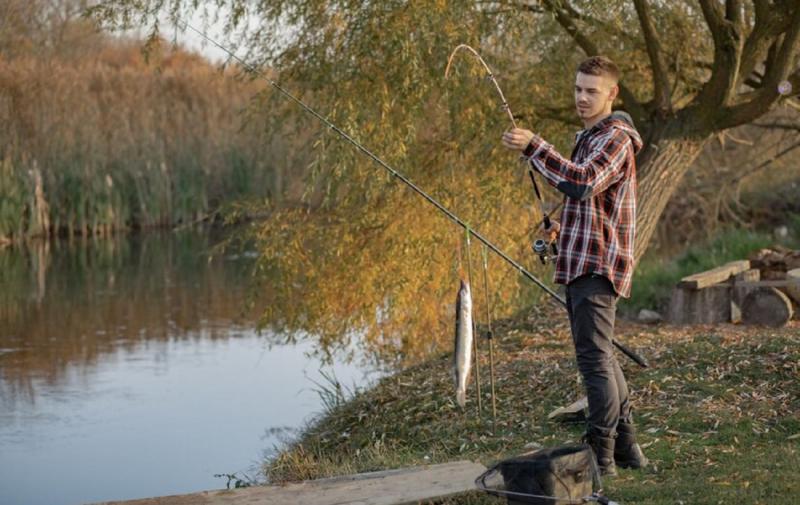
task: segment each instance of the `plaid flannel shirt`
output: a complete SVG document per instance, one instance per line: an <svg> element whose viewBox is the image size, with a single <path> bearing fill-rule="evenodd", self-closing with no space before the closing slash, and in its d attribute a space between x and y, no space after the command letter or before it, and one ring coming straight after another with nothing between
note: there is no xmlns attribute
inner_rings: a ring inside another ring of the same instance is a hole
<svg viewBox="0 0 800 505"><path fill-rule="evenodd" d="M563 210L560 219L561 229L558 242L559 252L556 262L555 283L566 284L583 275L592 273L602 275L609 279L618 295L629 298L634 264L636 185L635 155L642 146L642 140L626 113L614 113L589 129L578 132L571 159L567 160L539 136L534 136L524 153L534 168L542 174L549 183L565 195Z"/></svg>

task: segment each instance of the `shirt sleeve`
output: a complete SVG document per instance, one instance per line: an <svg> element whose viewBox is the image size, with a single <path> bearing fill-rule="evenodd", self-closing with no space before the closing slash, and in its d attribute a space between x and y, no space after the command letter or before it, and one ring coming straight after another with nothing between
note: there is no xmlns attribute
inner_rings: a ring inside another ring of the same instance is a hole
<svg viewBox="0 0 800 505"><path fill-rule="evenodd" d="M613 128L593 141L593 147L584 161L576 163L565 158L551 145L535 135L523 153L535 169L539 171L552 186L569 197L580 200L587 199L605 191L608 187L622 179L624 175L624 166L632 143L626 132Z"/></svg>

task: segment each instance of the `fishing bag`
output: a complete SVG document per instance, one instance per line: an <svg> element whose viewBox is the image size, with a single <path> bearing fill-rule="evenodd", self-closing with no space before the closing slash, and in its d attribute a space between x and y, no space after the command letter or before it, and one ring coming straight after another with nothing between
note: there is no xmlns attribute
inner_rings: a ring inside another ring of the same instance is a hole
<svg viewBox="0 0 800 505"><path fill-rule="evenodd" d="M586 503L584 498L592 496L593 492L601 487L600 476L592 450L588 445L572 444L524 454L520 456L500 461L475 480L478 488L490 494L507 498L509 505L531 504L540 505L561 505Z"/></svg>

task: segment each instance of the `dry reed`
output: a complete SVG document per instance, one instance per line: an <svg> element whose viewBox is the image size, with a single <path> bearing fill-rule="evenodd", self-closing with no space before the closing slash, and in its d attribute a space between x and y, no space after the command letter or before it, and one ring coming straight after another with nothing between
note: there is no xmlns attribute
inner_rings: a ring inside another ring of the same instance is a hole
<svg viewBox="0 0 800 505"><path fill-rule="evenodd" d="M265 139L265 128L254 115L246 125L241 114L261 85L235 78L234 70L220 70L197 55L177 49L164 49L147 62L135 42L103 38L102 48L76 56L58 58L30 55L0 60L0 151L0 243L32 236L49 236L58 234L103 235L122 229L181 224L201 219L222 203L248 196L274 196L281 192L282 178L272 173L270 161L282 147Z"/></svg>

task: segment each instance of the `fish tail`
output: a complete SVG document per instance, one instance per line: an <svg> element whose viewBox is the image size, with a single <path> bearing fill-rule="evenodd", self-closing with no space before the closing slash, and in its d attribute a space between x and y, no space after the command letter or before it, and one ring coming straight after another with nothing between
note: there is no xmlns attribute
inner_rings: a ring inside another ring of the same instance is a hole
<svg viewBox="0 0 800 505"><path fill-rule="evenodd" d="M466 400L466 393L465 389L463 389L459 388L456 393L456 399L459 406L463 408L465 406Z"/></svg>

